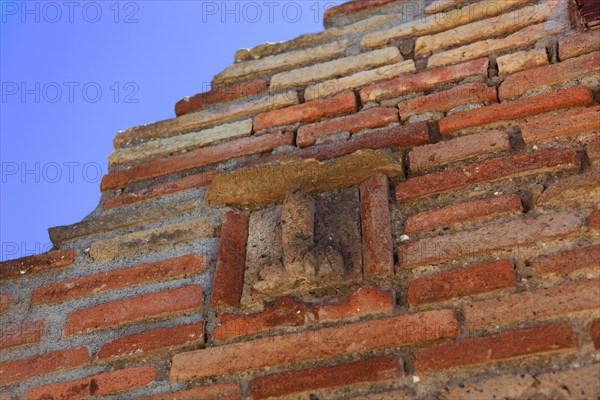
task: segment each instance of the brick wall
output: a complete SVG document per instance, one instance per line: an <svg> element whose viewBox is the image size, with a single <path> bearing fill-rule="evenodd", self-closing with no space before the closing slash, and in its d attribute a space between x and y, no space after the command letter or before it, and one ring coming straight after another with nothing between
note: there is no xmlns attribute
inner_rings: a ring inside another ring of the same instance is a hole
<svg viewBox="0 0 600 400"><path fill-rule="evenodd" d="M175 107L175 118L117 132L98 209L78 224L51 228L52 252L0 263L0 399L255 399L278 398L327 399L465 399L508 398L537 399L598 398L600 391L600 30L590 30L571 15L578 8L569 0L429 0L417 3L397 0L355 0L326 11L325 31L237 52L234 63L213 79L213 90L180 100Z"/></svg>

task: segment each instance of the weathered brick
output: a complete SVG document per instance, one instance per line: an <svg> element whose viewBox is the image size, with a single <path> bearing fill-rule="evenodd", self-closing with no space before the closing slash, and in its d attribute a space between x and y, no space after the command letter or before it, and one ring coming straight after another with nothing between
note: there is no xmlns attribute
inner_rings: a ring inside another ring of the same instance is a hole
<svg viewBox="0 0 600 400"><path fill-rule="evenodd" d="M521 51L496 58L500 77L504 77L514 73L550 64L549 63L548 56L545 49L535 49L527 51Z"/></svg>
<svg viewBox="0 0 600 400"><path fill-rule="evenodd" d="M456 341L437 344L415 351L415 373L421 373L436 370L449 368L484 364L504 360L509 360L538 354L559 352L577 348L577 337L568 324L562 324L509 331L481 337L464 339Z"/></svg>
<svg viewBox="0 0 600 400"><path fill-rule="evenodd" d="M544 190L535 201L536 206L540 206L557 205L562 206L575 204L578 209L583 204L596 205L600 200L600 169L594 168L590 168L583 173L570 176L556 181Z"/></svg>
<svg viewBox="0 0 600 400"><path fill-rule="evenodd" d="M399 263L400 267L408 268L435 263L440 263L452 259L456 259L500 249L504 250L515 247L548 239L564 236L578 232L581 228L582 223L578 214L564 213L542 215L536 218L518 219L503 223L491 225L468 231L463 231L448 235L427 238L401 245L398 249Z"/></svg>
<svg viewBox="0 0 600 400"><path fill-rule="evenodd" d="M530 116L572 107L585 106L591 105L593 101L591 90L584 87L576 87L569 89L561 90L547 94L540 95L521 99L505 103L493 105L477 109L457 113L441 119L439 123L440 132L444 137L463 129L516 119L521 119Z"/></svg>
<svg viewBox="0 0 600 400"><path fill-rule="evenodd" d="M593 321L590 331L591 337L592 335L592 340L596 349L600 349L600 319L597 319Z"/></svg>
<svg viewBox="0 0 600 400"><path fill-rule="evenodd" d="M241 393L239 385L235 384L217 384L212 386L200 387L196 387L188 390L167 394L146 397L139 400L241 400Z"/></svg>
<svg viewBox="0 0 600 400"><path fill-rule="evenodd" d="M211 128L184 134L150 140L137 145L118 148L109 155L109 164L112 166L121 164L122 165L137 161L165 156L183 151L188 151L198 148L207 146L217 142L234 139L250 135L252 131L252 119L245 120L216 126Z"/></svg>
<svg viewBox="0 0 600 400"><path fill-rule="evenodd" d="M142 355L159 350L169 350L178 349L186 346L203 343L204 333L204 322L191 323L193 324L182 325L166 328L160 328L151 330L147 330L140 333L119 338L102 345L97 354L97 358L102 360L107 359L112 359Z"/></svg>
<svg viewBox="0 0 600 400"><path fill-rule="evenodd" d="M419 213L410 217L405 221L404 228L405 233L412 233L451 225L455 223L476 220L491 217L502 214L517 213L522 212L522 205L519 195L507 195L481 200L459 203L444 207Z"/></svg>
<svg viewBox="0 0 600 400"><path fill-rule="evenodd" d="M503 297L464 305L464 313L469 328L480 329L487 326L501 326L556 318L565 314L589 310L594 310L600 308L600 280L592 280L584 282L518 293Z"/></svg>
<svg viewBox="0 0 600 400"><path fill-rule="evenodd" d="M363 36L361 43L362 48L375 48L400 39L404 39L412 37L418 37L445 31L464 24L480 19L488 17L493 17L514 6L522 2L519 0L506 0L501 2L483 1L463 7L463 8L416 19L385 30L380 30Z"/></svg>
<svg viewBox="0 0 600 400"><path fill-rule="evenodd" d="M595 76L600 68L600 52L594 52L575 58L569 59L560 63L543 66L514 74L506 78L499 88L499 96L500 100L507 100L523 96L532 90L548 86L563 84L572 81L579 80L587 76Z"/></svg>
<svg viewBox="0 0 600 400"><path fill-rule="evenodd" d="M184 115L180 117L131 128L118 132L113 142L115 148L119 148L132 141L136 141L166 136L193 131L228 120L239 118L266 111L298 104L299 100L296 91L288 91L290 92L276 94L268 93L253 101L245 102L238 104L233 103L218 109L214 109L204 110Z"/></svg>
<svg viewBox="0 0 600 400"><path fill-rule="evenodd" d="M117 208L141 202L150 200L154 198L164 196L182 191L205 186L209 184L215 176L221 173L221 171L215 170L189 176L171 181L163 183L156 184L140 190L129 192L109 198L104 204L105 209Z"/></svg>
<svg viewBox="0 0 600 400"><path fill-rule="evenodd" d="M42 272L71 265L74 261L77 253L76 250L53 250L42 254L30 256L8 261L0 262L0 280L8 279L30 274Z"/></svg>
<svg viewBox="0 0 600 400"><path fill-rule="evenodd" d="M389 208L389 200L388 195L389 191L387 175L379 174L371 177L361 184L360 189L362 238L363 244L363 273L366 278L388 278L392 277L394 273L393 250Z"/></svg>
<svg viewBox="0 0 600 400"><path fill-rule="evenodd" d="M332 162L325 163L313 159L303 160L294 159L284 163L253 168L220 175L213 180L206 193L206 203L211 206L224 204L230 205L258 207L276 203L283 200L288 192L295 189L300 189L307 192L315 192L350 186L360 183L370 176L377 173L384 173L391 177L403 176L403 170L401 160L380 150L361 150ZM310 174L305 173L310 170Z"/></svg>
<svg viewBox="0 0 600 400"><path fill-rule="evenodd" d="M465 3L469 0L436 0L425 7L425 14L435 14L446 10L454 7L463 3Z"/></svg>
<svg viewBox="0 0 600 400"><path fill-rule="evenodd" d="M323 23L326 28L336 25L336 21L335 20L341 16L352 14L381 7L398 0L352 0L338 5L327 8L323 16Z"/></svg>
<svg viewBox="0 0 600 400"><path fill-rule="evenodd" d="M221 230L221 238L218 253L211 302L212 308L216 310L222 310L239 306L242 292L244 276L246 255L246 247L248 235L248 217L245 213L237 211L228 211L223 216L223 222Z"/></svg>
<svg viewBox="0 0 600 400"><path fill-rule="evenodd" d="M537 258L533 261L533 265L536 271L543 275L556 276L565 276L575 271L592 267L600 267L600 245L596 245L574 250L566 251Z"/></svg>
<svg viewBox="0 0 600 400"><path fill-rule="evenodd" d="M13 295L4 294L0 294L0 314L6 311L10 308L13 303L14 299Z"/></svg>
<svg viewBox="0 0 600 400"><path fill-rule="evenodd" d="M600 138L591 141L587 144L585 150L589 160L591 164L595 166L600 165Z"/></svg>
<svg viewBox="0 0 600 400"><path fill-rule="evenodd" d="M391 123L398 122L398 113L395 108L385 107L372 108L350 115L303 126L298 129L297 138L297 145L300 147L305 147L313 145L317 139L337 132L348 132L352 134L357 133L363 130L383 127Z"/></svg>
<svg viewBox="0 0 600 400"><path fill-rule="evenodd" d="M271 88L280 90L286 88L303 86L335 77L347 75L362 70L378 67L389 64L393 64L404 61L397 47L389 47L382 49L372 51L327 62L321 63L274 75L271 80Z"/></svg>
<svg viewBox="0 0 600 400"><path fill-rule="evenodd" d="M203 219L201 220L193 220L181 223L167 225L157 228L117 236L113 238L97 241L92 244L89 249L89 256L96 261L101 261L113 258L124 257L133 254L156 250L162 247L168 246L172 246L179 243L196 240L203 237L213 237L216 233L211 221Z"/></svg>
<svg viewBox="0 0 600 400"><path fill-rule="evenodd" d="M500 154L498 153L509 151L511 147L508 133L497 130L489 130L487 132L463 136L433 144L415 147L409 153L409 162L411 172L417 172L428 168L439 167L446 164L457 161L461 161L484 154Z"/></svg>
<svg viewBox="0 0 600 400"><path fill-rule="evenodd" d="M343 56L348 48L348 40L342 40L335 42L329 43L319 46L301 50L290 51L283 54L269 56L256 60L250 60L233 64L228 67L222 72L216 75L212 81L212 85L221 85L243 80L252 79L256 77L275 73L292 69L297 67Z"/></svg>
<svg viewBox="0 0 600 400"><path fill-rule="evenodd" d="M174 356L170 376L170 381L193 380L216 375L281 366L297 363L320 360L337 356L355 354L386 348L407 345L445 338L455 337L458 333L458 324L452 310L435 310L421 313L356 323L340 326L273 337L209 348L187 353L181 353ZM240 354L247 355L240 358Z"/></svg>
<svg viewBox="0 0 600 400"><path fill-rule="evenodd" d="M464 25L432 35L422 36L417 38L415 44L415 56L422 56L430 54L442 48L447 48L474 42L484 39L501 36L518 30L533 24L543 22L551 13L553 9L548 2L540 5L526 7L494 17L474 22Z"/></svg>
<svg viewBox="0 0 600 400"><path fill-rule="evenodd" d="M595 51L600 50L600 31L596 30L591 30L591 31L572 34L560 38L558 43L559 53L559 57L561 61Z"/></svg>
<svg viewBox="0 0 600 400"><path fill-rule="evenodd" d="M515 281L515 274L512 263L507 260L501 260L496 262L456 270L422 278L416 279L410 282L408 292L408 301L411 306L415 306L420 304L441 301L459 297L474 295L507 288L514 287Z"/></svg>
<svg viewBox="0 0 600 400"><path fill-rule="evenodd" d="M468 60L476 59L485 56L509 51L513 49L525 47L533 44L539 40L562 33L568 29L567 25L561 21L548 21L539 24L528 26L508 36L501 38L486 39L475 43L434 54L428 60L428 67L431 68L454 64Z"/></svg>
<svg viewBox="0 0 600 400"><path fill-rule="evenodd" d="M45 326L46 324L44 320L29 320L16 323L3 323L0 327L0 349L29 344L39 343L43 339Z"/></svg>
<svg viewBox="0 0 600 400"><path fill-rule="evenodd" d="M87 347L77 347L34 356L28 358L0 363L0 387L31 378L51 373L56 371L70 369L87 364L90 358Z"/></svg>
<svg viewBox="0 0 600 400"><path fill-rule="evenodd" d="M415 72L415 65L413 60L407 60L396 64L387 65L374 69L363 71L336 79L329 80L312 85L306 88L304 95L306 101L329 97L339 93L359 88L380 81L392 79L405 74Z"/></svg>
<svg viewBox="0 0 600 400"><path fill-rule="evenodd" d="M283 109L270 111L257 115L254 120L254 130L257 131L278 126L290 125L297 123L308 123L316 121L323 118L336 116L357 111L357 105L356 96L351 92L336 96L330 99L313 101L289 107Z"/></svg>
<svg viewBox="0 0 600 400"><path fill-rule="evenodd" d="M256 95L267 90L269 83L265 80L256 80L248 82L244 82L234 85L222 87L217 87L207 92L198 94L194 96L185 98L176 103L175 108L175 115L180 116L192 112L197 111L204 107L209 105L227 102Z"/></svg>
<svg viewBox="0 0 600 400"><path fill-rule="evenodd" d="M211 262L210 257L206 252L198 255L190 255L169 259L163 261L141 265L83 277L38 287L32 295L32 305L52 303L93 295L117 289L136 286L154 282L185 277L207 271Z"/></svg>
<svg viewBox="0 0 600 400"><path fill-rule="evenodd" d="M589 216L587 220L587 224L592 228L596 229L600 229L600 210L594 210Z"/></svg>
<svg viewBox="0 0 600 400"><path fill-rule="evenodd" d="M190 285L183 287L144 295L137 297L113 301L74 311L69 316L64 331L65 336L70 336L81 333L86 333L91 331L132 324L150 320L163 319L189 312L199 310L203 305L203 294L202 287L198 285Z"/></svg>
<svg viewBox="0 0 600 400"><path fill-rule="evenodd" d="M459 82L471 76L487 77L489 61L486 57L482 59L473 61L444 68L404 76L394 79L370 85L360 91L361 100L363 104L373 101L380 101L393 98L412 93L427 91L446 84Z"/></svg>
<svg viewBox="0 0 600 400"><path fill-rule="evenodd" d="M152 222L159 221L192 213L200 210L201 206L196 198L190 198L170 203L167 207L165 204L156 204L141 208L134 211L126 210L118 210L111 212L103 213L95 217L87 218L80 222L71 225L54 227L47 230L53 244L57 247L64 243L75 239L92 235L97 236L109 232L128 228L145 224Z"/></svg>
<svg viewBox="0 0 600 400"><path fill-rule="evenodd" d="M250 395L252 399L263 399L288 395L296 393L308 392L316 390L348 386L362 383L394 380L404 375L400 365L402 361L398 356L392 355L324 367L316 367L308 369L278 373L255 378L250 384Z"/></svg>
<svg viewBox="0 0 600 400"><path fill-rule="evenodd" d="M391 148L395 150L410 147L422 145L429 142L428 125L424 122L393 127L385 129L353 136L345 141L337 141L329 143L324 143L296 150L289 152L285 152L263 157L261 159L251 161L247 166L253 166L255 165L291 157L306 159L313 158L320 161L341 157L363 149L370 149Z"/></svg>
<svg viewBox="0 0 600 400"><path fill-rule="evenodd" d="M293 144L293 132L277 132L275 133L238 139L213 146L196 149L183 154L146 162L129 168L111 173L103 177L100 190L105 191L124 187L131 183L142 181L206 166L240 157L267 152L281 146Z"/></svg>
<svg viewBox="0 0 600 400"><path fill-rule="evenodd" d="M458 106L472 103L497 102L496 87L489 87L483 83L471 83L463 85L456 86L448 90L433 93L429 95L418 97L403 101L398 104L401 119L406 120L412 116L428 112L447 112Z"/></svg>
<svg viewBox="0 0 600 400"><path fill-rule="evenodd" d="M109 395L123 392L135 388L142 387L147 385L156 379L156 367L152 366L141 366L114 371L68 382L54 384L41 387L30 390L27 394L27 400L50 400L54 399L69 400L79 400L88 399L91 395L92 397Z"/></svg>
<svg viewBox="0 0 600 400"><path fill-rule="evenodd" d="M495 181L506 178L513 178L549 171L571 170L580 169L580 159L576 152L568 148L542 151L528 155L518 155L493 159L479 163L471 164L463 168L453 169L421 176L409 179L396 185L395 192L397 202L411 201L427 195L442 193L463 188L475 184Z"/></svg>
<svg viewBox="0 0 600 400"><path fill-rule="evenodd" d="M600 106L586 108L582 110L578 109L566 112L559 115L551 115L520 124L523 139L526 143L530 143L539 140L554 138L561 136L576 135L591 132L600 132Z"/></svg>
<svg viewBox="0 0 600 400"><path fill-rule="evenodd" d="M242 336L247 336L256 334L286 327L307 326L312 324L354 318L365 315L392 312L395 304L395 296L392 290L382 290L372 287L362 287L350 296L343 297L335 300L323 303L308 303L289 297L285 297L278 300L270 307L264 311L253 315L246 315L226 314L219 316L216 320L217 324L213 333L216 340L220 341Z"/></svg>

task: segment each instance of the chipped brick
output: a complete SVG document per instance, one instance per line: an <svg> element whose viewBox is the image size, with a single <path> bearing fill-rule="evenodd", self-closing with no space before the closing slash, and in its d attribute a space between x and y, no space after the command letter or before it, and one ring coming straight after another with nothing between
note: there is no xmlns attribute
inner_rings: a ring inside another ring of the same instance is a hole
<svg viewBox="0 0 600 400"><path fill-rule="evenodd" d="M8 279L30 274L45 272L53 269L65 267L71 265L74 261L77 253L76 250L53 250L42 254L25 257L0 263L0 280Z"/></svg>

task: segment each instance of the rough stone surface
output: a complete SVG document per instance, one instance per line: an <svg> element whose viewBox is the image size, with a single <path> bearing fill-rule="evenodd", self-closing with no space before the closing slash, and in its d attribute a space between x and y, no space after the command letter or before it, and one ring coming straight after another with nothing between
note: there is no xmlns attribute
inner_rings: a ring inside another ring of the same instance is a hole
<svg viewBox="0 0 600 400"><path fill-rule="evenodd" d="M289 191L298 188L307 192L316 192L354 185L361 182L368 177L376 173L384 173L390 177L403 176L402 162L395 157L379 150L361 150L330 163L322 163L313 159L303 160L292 159L284 161L278 164L266 166L220 175L213 180L206 193L206 204L213 206L222 204L249 207L262 207L274 204L281 201Z"/></svg>

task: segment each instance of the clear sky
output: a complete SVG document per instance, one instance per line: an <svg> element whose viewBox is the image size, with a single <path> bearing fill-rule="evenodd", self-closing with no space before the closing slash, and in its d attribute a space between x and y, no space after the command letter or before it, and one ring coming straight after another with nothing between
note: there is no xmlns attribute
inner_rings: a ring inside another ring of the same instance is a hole
<svg viewBox="0 0 600 400"><path fill-rule="evenodd" d="M49 250L51 246L47 233L49 227L79 222L98 205L100 180L107 170L107 156L112 150L112 140L118 131L133 126L174 117L174 104L183 97L207 90L213 76L232 63L235 50L268 42L287 40L302 34L322 30L322 15L325 8L344 1L168 1L164 0L122 1L0 1L0 173L0 260L12 259Z"/></svg>

